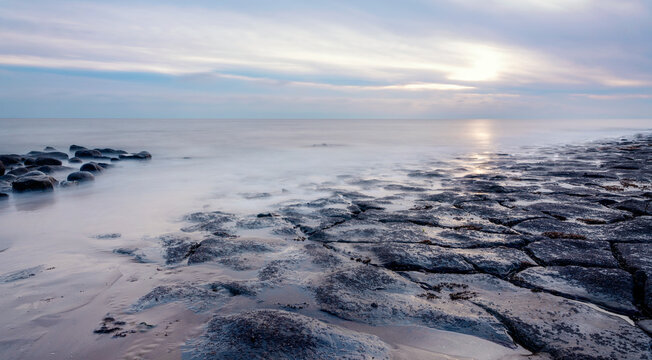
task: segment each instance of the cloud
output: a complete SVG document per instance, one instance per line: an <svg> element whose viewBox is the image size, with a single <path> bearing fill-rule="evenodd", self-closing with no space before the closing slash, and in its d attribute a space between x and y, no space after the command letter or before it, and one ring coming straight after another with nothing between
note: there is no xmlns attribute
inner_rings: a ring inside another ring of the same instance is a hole
<svg viewBox="0 0 652 360"><path fill-rule="evenodd" d="M388 89L433 90L434 86L404 86L419 83L445 83L436 90L458 90L485 82L517 84L537 83L595 83L607 86L642 86L648 82L619 76L599 67L588 68L535 50L510 45L426 32L417 34L399 34L372 24L351 24L329 20L321 21L288 15L273 19L228 11L152 5L147 7L68 4L60 7L37 9L23 6L0 15L5 25L0 25L0 64L6 65L88 70L150 72L177 75L208 72L228 73L247 72L265 73L265 77L292 81L302 77L346 76L379 83L378 87L359 86L360 90ZM540 1L527 1L536 5Z"/></svg>

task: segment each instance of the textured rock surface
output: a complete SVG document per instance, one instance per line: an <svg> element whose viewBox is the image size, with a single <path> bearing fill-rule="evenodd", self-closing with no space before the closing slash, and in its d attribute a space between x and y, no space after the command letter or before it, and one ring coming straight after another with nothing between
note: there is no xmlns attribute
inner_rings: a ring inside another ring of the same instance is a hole
<svg viewBox="0 0 652 360"><path fill-rule="evenodd" d="M279 310L255 310L234 315L214 317L209 323L204 336L190 344L190 359L337 359L390 359L390 350L387 345L374 336L355 332L330 325L306 316Z"/></svg>

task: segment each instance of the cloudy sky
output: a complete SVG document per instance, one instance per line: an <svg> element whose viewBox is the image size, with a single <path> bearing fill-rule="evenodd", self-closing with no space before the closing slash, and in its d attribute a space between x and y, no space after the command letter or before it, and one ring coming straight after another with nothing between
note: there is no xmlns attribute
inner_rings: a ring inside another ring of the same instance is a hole
<svg viewBox="0 0 652 360"><path fill-rule="evenodd" d="M364 0L296 1L292 0L140 1L0 0L0 117L335 118L652 118L652 2L648 0Z"/></svg>

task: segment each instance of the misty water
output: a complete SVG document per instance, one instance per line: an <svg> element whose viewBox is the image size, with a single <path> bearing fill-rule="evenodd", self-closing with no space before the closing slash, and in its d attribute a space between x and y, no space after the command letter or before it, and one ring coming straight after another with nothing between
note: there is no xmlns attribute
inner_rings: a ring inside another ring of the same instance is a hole
<svg viewBox="0 0 652 360"><path fill-rule="evenodd" d="M404 169L417 168L428 160L454 161L457 155L481 156L485 152L528 152L545 145L575 143L631 135L652 128L650 120L532 121L508 120L211 120L16 120L0 120L0 153L22 154L49 146L65 152L71 144L122 149L132 152L148 150L154 158L146 162L119 162L90 185L57 189L52 193L18 194L0 203L0 275L34 267L37 275L25 280L0 283L0 311L3 315L0 330L0 352L9 358L138 358L144 350L152 358L177 357L186 338L197 334L206 319L203 315L177 307L164 307L141 314L137 319L160 324L171 319L171 312L186 325L171 332L163 347L153 334L122 343L117 350L114 339L99 337L91 332L105 314L120 312L160 282L162 278L196 279L241 276L220 268L200 266L179 270L163 269L158 261L156 237L182 228L184 215L197 211L219 210L239 214L254 214L272 210L281 204L320 197L320 184L329 183L340 187L347 186L342 177L402 179L405 175ZM464 335L453 337L441 333L438 338L440 343L476 344L463 355L473 357L477 348L499 357L505 354L501 350ZM111 252L118 247L136 247L144 249L152 262L143 264ZM114 238L102 238L102 234L122 234ZM394 340L397 347L405 346L405 340ZM300 298L303 294L283 295ZM244 308L252 304L234 304ZM421 333L416 338L428 336Z"/></svg>

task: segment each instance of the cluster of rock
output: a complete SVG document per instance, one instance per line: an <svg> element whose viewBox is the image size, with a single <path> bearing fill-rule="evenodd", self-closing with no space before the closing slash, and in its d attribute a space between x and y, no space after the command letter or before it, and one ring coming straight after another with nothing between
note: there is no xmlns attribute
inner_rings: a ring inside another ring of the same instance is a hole
<svg viewBox="0 0 652 360"><path fill-rule="evenodd" d="M58 186L67 186L91 181L106 169L112 166L111 162L126 160L150 160L152 155L145 151L137 153L127 153L126 151L107 148L101 149L89 149L76 145L71 145L69 149L71 156L67 153L59 151L51 147L47 147L42 151L31 151L25 155L11 154L0 155L0 199L7 198L9 192L46 191L51 191ZM56 178L60 175L67 180L61 182ZM78 164L82 164L77 170Z"/></svg>
<svg viewBox="0 0 652 360"><path fill-rule="evenodd" d="M652 359L652 136L642 135L630 139L543 149L532 155L485 154L481 157L458 158L446 164L435 162L418 169L406 169L404 181L349 176L345 188L326 183L317 189L332 195L305 202L282 203L274 211L244 216L225 212L192 213L180 233L160 237L166 266L186 266L208 263L244 273L230 282L171 283L156 288L136 302L129 311L138 312L166 302L181 301L194 310L215 313L201 337L189 341L186 354L192 359L313 358L390 359L392 347L376 336L328 323L331 317L371 326L414 325L475 336L512 349L520 347L530 351L529 359ZM298 289L308 297L301 305L264 303L268 289ZM225 304L245 298L259 300L250 309L226 315L220 311ZM379 189L383 189L383 196L371 196Z"/></svg>

